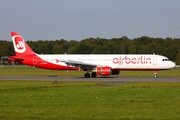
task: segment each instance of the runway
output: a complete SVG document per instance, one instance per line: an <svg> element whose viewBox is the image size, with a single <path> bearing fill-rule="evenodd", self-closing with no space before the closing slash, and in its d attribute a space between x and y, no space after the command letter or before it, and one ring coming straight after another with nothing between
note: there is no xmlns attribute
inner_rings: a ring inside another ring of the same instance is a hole
<svg viewBox="0 0 180 120"><path fill-rule="evenodd" d="M85 78L81 76L2 76L1 75L0 80L19 80L23 81L21 80L28 81L26 80L35 81L80 81L84 82L89 81L106 82L126 82L124 83L129 82L180 82L180 77L165 77L159 76L158 78L148 77L138 77L124 76L120 76L104 77L89 78Z"/></svg>

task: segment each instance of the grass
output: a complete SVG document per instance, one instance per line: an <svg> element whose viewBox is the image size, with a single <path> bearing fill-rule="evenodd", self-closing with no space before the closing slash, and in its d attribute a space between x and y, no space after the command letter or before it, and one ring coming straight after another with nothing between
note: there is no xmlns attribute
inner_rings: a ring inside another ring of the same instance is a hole
<svg viewBox="0 0 180 120"><path fill-rule="evenodd" d="M29 75L40 76L38 75L43 76L84 76L85 71L78 71L74 70L70 71L54 70L49 70L36 68L25 66L20 67L16 66L12 67L13 66L9 67L1 67L0 70L0 75L13 75L18 76L22 75L23 76ZM120 76L153 76L153 71L120 71ZM159 76L180 76L180 68L174 68L174 69L162 71L159 71L157 72Z"/></svg>
<svg viewBox="0 0 180 120"><path fill-rule="evenodd" d="M108 83L92 82L57 82L57 83L41 81L0 81L0 119L8 120L44 119L52 119L75 120L138 120L175 120L180 119L180 83L135 83L117 84L114 86L108 86Z"/></svg>
<svg viewBox="0 0 180 120"><path fill-rule="evenodd" d="M75 120L143 120L175 120L180 119L180 83L126 83L122 84L118 83L113 86L106 82L62 82L34 81L5 81L1 80L0 83L0 119L5 120L13 120L52 119ZM0 75L38 75L49 76L53 75L62 76L60 75L69 76L73 75L76 76L83 76L84 72L76 71L59 71L47 70L29 67L2 67L0 70ZM121 76L152 76L154 72L150 71L121 71ZM163 71L159 71L158 74L160 76L180 76L180 68L174 68L174 69Z"/></svg>

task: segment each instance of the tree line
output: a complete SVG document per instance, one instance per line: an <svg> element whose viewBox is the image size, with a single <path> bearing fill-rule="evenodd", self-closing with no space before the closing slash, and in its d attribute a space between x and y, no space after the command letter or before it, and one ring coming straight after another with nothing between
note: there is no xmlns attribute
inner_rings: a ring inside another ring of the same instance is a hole
<svg viewBox="0 0 180 120"><path fill-rule="evenodd" d="M139 37L140 38L129 39L128 37L124 36L120 38L114 38L110 39L102 38L96 37L98 38L87 38L80 41L72 40L68 41L63 39L57 40L45 40L31 41L33 40L26 41L29 45L36 53L43 54L95 54L153 54L153 53L162 55L166 56L177 64L180 64L180 38L153 38L145 36ZM14 55L14 49L12 41L2 40L0 40L0 57L5 56L9 56Z"/></svg>

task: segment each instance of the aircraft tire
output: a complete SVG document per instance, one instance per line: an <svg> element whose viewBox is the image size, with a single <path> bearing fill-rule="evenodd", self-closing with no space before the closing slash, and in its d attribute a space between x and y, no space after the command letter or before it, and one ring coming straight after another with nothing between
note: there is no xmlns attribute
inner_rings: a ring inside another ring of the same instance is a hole
<svg viewBox="0 0 180 120"><path fill-rule="evenodd" d="M154 78L158 78L158 75L154 75Z"/></svg>
<svg viewBox="0 0 180 120"><path fill-rule="evenodd" d="M96 72L92 72L91 75L92 78L95 78L97 76Z"/></svg>
<svg viewBox="0 0 180 120"><path fill-rule="evenodd" d="M84 76L86 78L90 78L90 74L89 73L85 73Z"/></svg>

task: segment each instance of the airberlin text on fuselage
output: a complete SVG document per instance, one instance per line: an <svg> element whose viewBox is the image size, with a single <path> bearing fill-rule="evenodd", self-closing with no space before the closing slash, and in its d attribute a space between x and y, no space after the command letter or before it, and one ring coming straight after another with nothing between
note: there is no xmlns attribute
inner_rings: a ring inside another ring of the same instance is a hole
<svg viewBox="0 0 180 120"><path fill-rule="evenodd" d="M113 61L114 64L151 64L151 58L145 57L147 56L134 57L130 58L132 57L123 56L118 57L120 58L114 58Z"/></svg>

